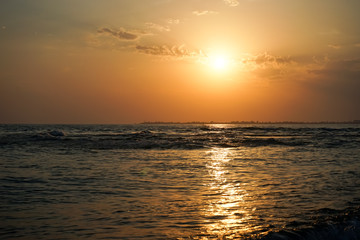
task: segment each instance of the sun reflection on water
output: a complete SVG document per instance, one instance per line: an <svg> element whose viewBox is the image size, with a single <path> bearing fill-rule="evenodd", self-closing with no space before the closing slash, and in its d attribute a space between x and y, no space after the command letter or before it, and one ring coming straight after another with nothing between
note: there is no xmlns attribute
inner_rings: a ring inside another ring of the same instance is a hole
<svg viewBox="0 0 360 240"><path fill-rule="evenodd" d="M247 194L245 190L241 187L241 182L237 179L235 177L231 170L232 150L223 148L214 148L208 152L210 157L207 163L207 166L210 177L208 184L208 191L206 194L208 203L203 212L205 219L205 233L212 236L216 235L220 237L229 236L240 235L249 231L249 225L248 223L251 218L251 212L255 210L245 204L244 198Z"/></svg>

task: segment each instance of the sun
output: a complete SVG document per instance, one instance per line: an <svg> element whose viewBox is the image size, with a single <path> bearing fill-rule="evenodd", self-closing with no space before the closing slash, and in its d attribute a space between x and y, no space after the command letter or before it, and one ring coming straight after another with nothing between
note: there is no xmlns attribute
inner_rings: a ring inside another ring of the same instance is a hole
<svg viewBox="0 0 360 240"><path fill-rule="evenodd" d="M224 69L227 65L227 60L223 57L217 57L213 59L213 63L212 63L214 68L217 69L222 70L220 69Z"/></svg>
<svg viewBox="0 0 360 240"><path fill-rule="evenodd" d="M211 56L209 60L210 66L213 69L220 72L223 71L227 70L229 68L230 62L228 58L224 56L220 55L215 55L217 56Z"/></svg>

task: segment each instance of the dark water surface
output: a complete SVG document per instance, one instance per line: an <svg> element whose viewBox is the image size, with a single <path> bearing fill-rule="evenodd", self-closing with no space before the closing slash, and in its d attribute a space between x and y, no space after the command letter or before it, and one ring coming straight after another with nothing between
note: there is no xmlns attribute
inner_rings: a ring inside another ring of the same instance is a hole
<svg viewBox="0 0 360 240"><path fill-rule="evenodd" d="M360 125L218 125L0 125L0 239L255 239L360 239Z"/></svg>

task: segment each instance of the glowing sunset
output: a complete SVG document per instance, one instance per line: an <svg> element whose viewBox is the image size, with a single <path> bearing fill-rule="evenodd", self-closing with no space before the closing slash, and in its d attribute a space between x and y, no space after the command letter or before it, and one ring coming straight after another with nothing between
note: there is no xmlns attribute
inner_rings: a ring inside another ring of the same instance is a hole
<svg viewBox="0 0 360 240"><path fill-rule="evenodd" d="M8 123L26 122L37 123L127 123L150 121L339 121L359 119L359 64L360 42L358 1L270 1L257 0L227 1L222 0L200 1L126 1L95 1L35 1L7 1L1 3L1 94L1 122Z"/></svg>
<svg viewBox="0 0 360 240"><path fill-rule="evenodd" d="M2 0L0 7L0 239L124 239L135 240L192 239L317 240L360 239L360 0Z"/></svg>

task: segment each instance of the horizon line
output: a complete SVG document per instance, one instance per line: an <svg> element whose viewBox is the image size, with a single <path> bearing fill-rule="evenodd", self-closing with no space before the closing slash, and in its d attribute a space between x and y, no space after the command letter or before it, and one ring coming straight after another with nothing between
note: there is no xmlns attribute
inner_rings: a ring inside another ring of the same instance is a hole
<svg viewBox="0 0 360 240"><path fill-rule="evenodd" d="M189 121L183 122L163 121L147 121L139 123L137 124L360 124L360 120L338 121L332 121L328 120L326 121Z"/></svg>
<svg viewBox="0 0 360 240"><path fill-rule="evenodd" d="M135 123L0 123L0 125L128 125L137 124L141 125L152 124L360 124L360 120L337 121L326 120L324 121L147 121Z"/></svg>

